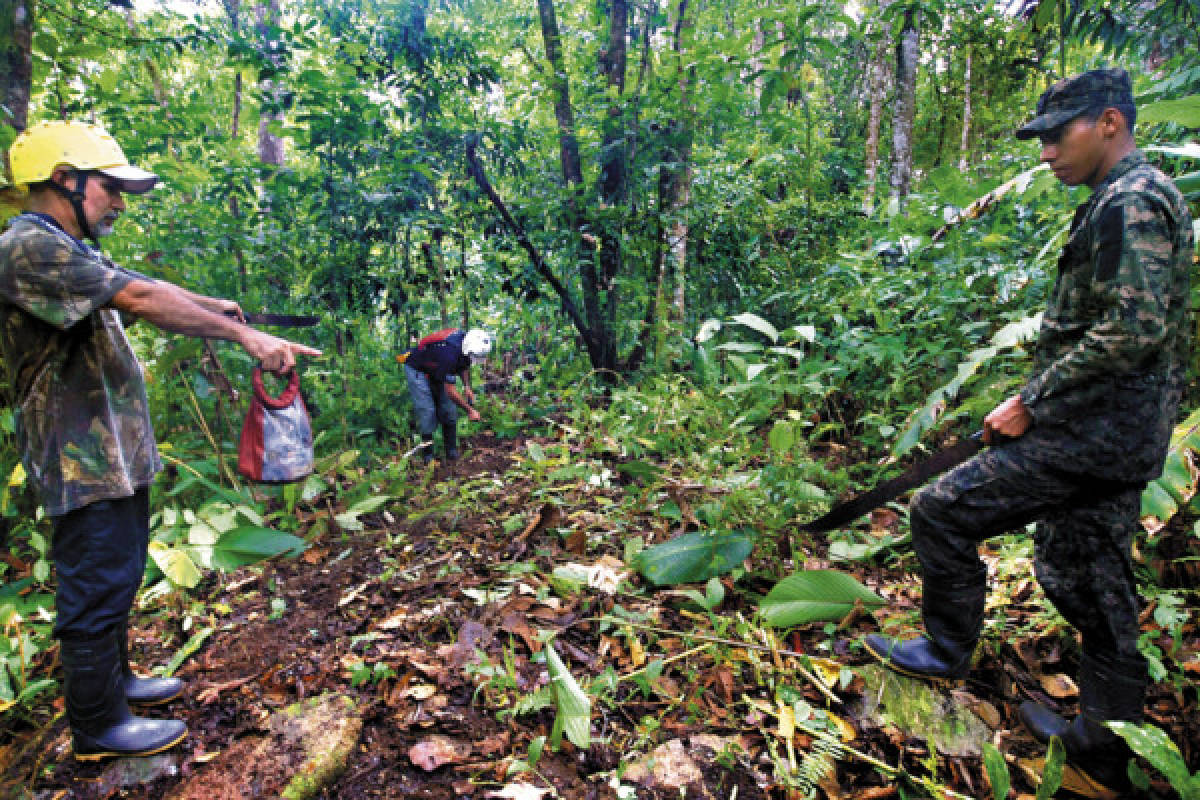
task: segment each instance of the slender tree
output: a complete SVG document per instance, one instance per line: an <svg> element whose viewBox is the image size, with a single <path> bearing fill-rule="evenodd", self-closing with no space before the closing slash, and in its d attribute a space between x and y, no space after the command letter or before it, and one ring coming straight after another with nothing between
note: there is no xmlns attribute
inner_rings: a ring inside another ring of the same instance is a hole
<svg viewBox="0 0 1200 800"><path fill-rule="evenodd" d="M917 62L919 54L919 30L917 24L917 10L910 8L903 10L903 21L895 49L896 75L896 92L892 122L892 149L890 179L890 197L901 200L910 192L913 167L913 126L916 104Z"/></svg>
<svg viewBox="0 0 1200 800"><path fill-rule="evenodd" d="M864 147L864 192L862 207L865 214L873 212L875 188L878 175L880 133L890 74L889 59L890 24L881 12L885 9L890 0L882 0L877 15L877 38L868 70L868 84L867 93L869 105L867 129Z"/></svg>

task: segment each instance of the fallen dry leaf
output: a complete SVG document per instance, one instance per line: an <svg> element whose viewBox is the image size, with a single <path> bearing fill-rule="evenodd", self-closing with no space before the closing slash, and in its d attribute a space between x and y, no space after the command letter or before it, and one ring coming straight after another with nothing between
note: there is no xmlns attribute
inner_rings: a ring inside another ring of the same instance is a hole
<svg viewBox="0 0 1200 800"><path fill-rule="evenodd" d="M557 526L562 516L560 509L551 503L545 503L534 518L527 526L522 533L515 537L514 541L522 541L533 534L541 532L550 527Z"/></svg>
<svg viewBox="0 0 1200 800"><path fill-rule="evenodd" d="M1057 699L1066 699L1078 696L1078 688L1070 677L1061 673L1051 675L1042 675L1039 679L1039 683L1047 694Z"/></svg>
<svg viewBox="0 0 1200 800"><path fill-rule="evenodd" d="M1096 783L1087 776L1069 764L1064 764L1062 772L1062 789L1093 800L1117 800L1119 794ZM1032 758L1018 759L1018 766L1028 780L1036 786L1040 784L1045 765L1045 758Z"/></svg>
<svg viewBox="0 0 1200 800"><path fill-rule="evenodd" d="M472 748L469 743L458 741L445 736L435 735L421 741L411 747L408 752L409 759L416 766L426 771L431 771L445 764L456 764L465 763L471 755Z"/></svg>
<svg viewBox="0 0 1200 800"><path fill-rule="evenodd" d="M485 798L498 798L506 800L541 800L546 794L550 793L551 789L544 789L529 784L520 783L506 785L503 789L486 793Z"/></svg>

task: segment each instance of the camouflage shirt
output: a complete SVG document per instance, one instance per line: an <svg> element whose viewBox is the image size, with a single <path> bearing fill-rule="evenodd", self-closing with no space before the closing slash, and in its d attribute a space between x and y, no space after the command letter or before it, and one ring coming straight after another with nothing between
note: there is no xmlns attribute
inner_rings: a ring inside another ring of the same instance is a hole
<svg viewBox="0 0 1200 800"><path fill-rule="evenodd" d="M25 213L15 218L0 238L0 350L16 410L16 432L29 479L50 516L60 515L103 499L124 497L149 484L161 467L148 410L143 373L125 334L118 310L103 307L131 281L144 276L120 268L96 250L70 236L45 217Z"/></svg>
<svg viewBox="0 0 1200 800"><path fill-rule="evenodd" d="M1035 420L1032 433L1042 439L1049 459L1065 470L1113 481L1138 482L1156 478L1161 469L1185 381L1192 336L1188 322L1189 276L1194 249L1192 221L1185 201L1170 179L1135 151L1118 161L1075 214L1034 352L1034 372L1020 395Z"/></svg>

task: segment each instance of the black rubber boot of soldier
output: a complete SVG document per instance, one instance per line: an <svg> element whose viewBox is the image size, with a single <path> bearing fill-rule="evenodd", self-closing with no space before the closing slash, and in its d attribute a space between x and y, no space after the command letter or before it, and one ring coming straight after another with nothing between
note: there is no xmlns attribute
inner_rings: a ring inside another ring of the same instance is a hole
<svg viewBox="0 0 1200 800"><path fill-rule="evenodd" d="M61 639L61 659L64 671L66 708L73 739L73 747L76 759L86 761L116 756L146 756L166 750L183 740L186 735L186 727L182 721L148 719L135 716L130 712L122 688L119 654L113 631L99 638L86 640Z"/></svg>
<svg viewBox="0 0 1200 800"><path fill-rule="evenodd" d="M452 461L457 460L459 456L459 452L457 444L456 423L444 423L442 427L443 441L447 460Z"/></svg>
<svg viewBox="0 0 1200 800"><path fill-rule="evenodd" d="M1022 720L1033 735L1041 741L1048 741L1051 736L1058 736L1063 743L1068 763L1104 787L1118 792L1128 787L1127 766L1133 754L1123 739L1105 726L1105 721L1141 722L1147 679L1144 661L1120 657L1094 658L1085 653L1081 660L1079 674L1080 698L1080 712L1069 724L1060 716L1039 705L1032 703L1023 704L1019 712Z"/></svg>
<svg viewBox="0 0 1200 800"><path fill-rule="evenodd" d="M121 683L128 704L146 706L163 704L175 699L183 692L184 682L177 678L142 678L135 675L130 667L128 655L128 620L117 625L115 632L119 663L122 673Z"/></svg>
<svg viewBox="0 0 1200 800"><path fill-rule="evenodd" d="M1070 721L1044 705L1033 701L1025 701L1018 710L1019 717L1026 728L1038 741L1045 743L1055 736L1062 738L1070 727Z"/></svg>
<svg viewBox="0 0 1200 800"><path fill-rule="evenodd" d="M875 634L868 635L863 642L870 653L894 671L913 677L950 681L962 680L969 671L972 657L981 629L987 589L985 572L980 572L976 577L955 585L940 585L929 581L925 582L922 605L923 617L927 632L925 636L902 640Z"/></svg>
<svg viewBox="0 0 1200 800"><path fill-rule="evenodd" d="M432 461L434 457L434 446L432 434L423 437L423 442L424 446L421 451L421 457L426 464Z"/></svg>

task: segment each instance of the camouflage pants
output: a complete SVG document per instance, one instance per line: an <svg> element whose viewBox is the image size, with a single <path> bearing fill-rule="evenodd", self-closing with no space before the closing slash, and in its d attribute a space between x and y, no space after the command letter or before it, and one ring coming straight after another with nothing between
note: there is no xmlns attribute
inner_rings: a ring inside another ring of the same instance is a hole
<svg viewBox="0 0 1200 800"><path fill-rule="evenodd" d="M1038 457L1039 445L1033 436L987 449L920 491L909 505L914 548L922 566L926 584L959 585L985 580L986 572L977 552L977 543L1035 522L1035 575L1055 607L1081 634L1084 651L1096 657L1117 655L1142 661L1137 648L1140 605L1131 564L1131 542L1138 523L1142 484L1113 483L1067 473L1050 466Z"/></svg>

